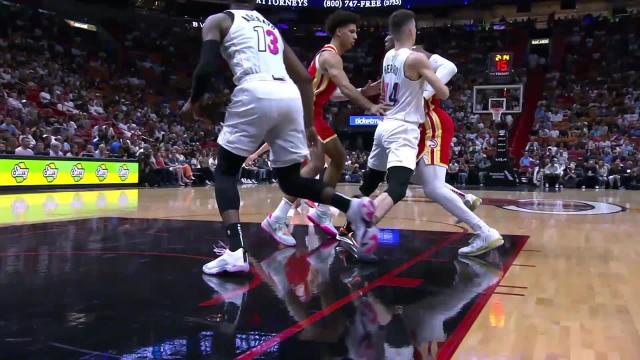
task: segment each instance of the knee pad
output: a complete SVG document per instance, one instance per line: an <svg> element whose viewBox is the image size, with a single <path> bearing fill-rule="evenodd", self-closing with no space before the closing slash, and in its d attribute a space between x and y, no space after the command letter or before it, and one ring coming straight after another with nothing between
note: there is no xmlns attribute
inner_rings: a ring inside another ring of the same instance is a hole
<svg viewBox="0 0 640 360"><path fill-rule="evenodd" d="M406 191L409 185L411 178L413 174L413 170L405 167L400 166L396 166L388 169L388 187L386 191L395 204L402 200L406 195Z"/></svg>
<svg viewBox="0 0 640 360"><path fill-rule="evenodd" d="M359 189L363 196L367 196L371 195L384 180L385 178L386 172L369 168L363 173L363 180L362 184Z"/></svg>

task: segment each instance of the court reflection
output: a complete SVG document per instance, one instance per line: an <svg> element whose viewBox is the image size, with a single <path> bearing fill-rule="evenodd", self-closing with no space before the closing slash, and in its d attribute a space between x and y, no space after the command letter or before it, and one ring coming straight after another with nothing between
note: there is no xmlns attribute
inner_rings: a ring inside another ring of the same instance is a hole
<svg viewBox="0 0 640 360"><path fill-rule="evenodd" d="M469 235L458 233L385 230L379 254L383 261L375 266L356 265L335 250L335 241L327 239L308 226L295 226L292 233L299 242L298 247L281 249L254 223L244 227L253 271L246 276L211 277L201 275L201 266L210 259L213 243L222 239L223 227L219 222L110 218L95 218L82 220L10 227L0 238L0 307L11 311L0 312L0 357L63 359L89 357L134 359L145 358L185 358L189 359L251 357L290 359L350 358L357 359L412 358L417 353L424 359L432 358L448 347L455 348L466 330L460 330L472 307L491 291L511 259L526 241L525 237L505 236L506 245L480 259L458 257L456 250L468 241Z"/></svg>

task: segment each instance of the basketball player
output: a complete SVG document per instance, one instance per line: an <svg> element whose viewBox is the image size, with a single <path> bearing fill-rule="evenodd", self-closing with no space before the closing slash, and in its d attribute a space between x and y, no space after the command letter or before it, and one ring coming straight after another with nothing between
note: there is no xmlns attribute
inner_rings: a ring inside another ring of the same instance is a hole
<svg viewBox="0 0 640 360"><path fill-rule="evenodd" d="M469 245L459 250L460 255L478 255L491 250L503 244L503 240L498 231L490 227L469 209L465 205L459 196L455 196L451 186L445 183L446 170L449 163L451 141L453 137L454 125L453 121L447 113L441 108L439 99L435 97L433 88L427 84L424 91L426 121L420 125L420 138L418 156L415 174L417 182L421 184L425 195L443 207L450 213L469 226L476 234L471 240ZM429 58L430 65L443 83L447 83L456 73L457 69L453 63L436 54L431 54L422 50L418 50ZM369 196L384 178L384 174L376 174L374 170L372 175L367 178L374 178L377 182L368 187L363 184L361 191L363 195ZM348 242L348 224L340 231L339 240ZM385 41L388 48L393 45L393 39L388 37Z"/></svg>
<svg viewBox="0 0 640 360"><path fill-rule="evenodd" d="M236 177L247 156L264 140L272 145L271 161L284 193L322 203L328 203L346 213L348 218L355 222L358 241L377 241L377 228L369 226L376 208L370 199L350 199L338 193L331 187L323 185L321 181L300 176L301 162L308 157L307 143L312 147L318 147L318 137L313 125L313 90L310 76L293 52L283 40L277 28L255 10L256 0L233 0L229 11L210 16L203 25L203 39L200 62L194 72L191 97L182 110L183 113L200 113L204 95L214 76L222 71L223 56L231 68L236 86L225 117L224 126L218 140L220 148L216 173L216 199L226 230L229 246L215 249L219 257L203 266L203 271L211 275L227 272L247 272L249 268L239 218L240 199L236 181Z"/></svg>
<svg viewBox="0 0 640 360"><path fill-rule="evenodd" d="M408 10L398 10L392 14L389 20L390 31L395 41L395 48L386 53L383 64L383 100L393 105L375 131L373 147L368 159L368 168L363 178L362 191L366 193L372 193L387 175L388 189L375 199L376 211L372 222L377 223L390 211L392 207L404 198L416 165L415 156L418 150L418 144L420 135L419 126L425 120L423 92L426 83L430 84L436 96L445 99L450 95L448 89L436 75L429 65L429 61L425 54L412 50L416 37L415 14ZM363 244L339 239L342 246L359 259L365 261L376 260L372 253L375 248L375 243Z"/></svg>
<svg viewBox="0 0 640 360"><path fill-rule="evenodd" d="M356 89L350 82L343 69L342 55L353 47L357 38L357 24L360 18L356 14L339 9L326 20L326 30L332 37L330 44L323 46L313 60L308 70L313 80L314 93L313 116L314 127L319 136L323 152L330 160L323 178L325 184L335 189L344 168L346 155L344 148L333 129L328 124L324 117L324 107L329 100L340 101L350 100L370 114L383 115L387 106L383 104L374 104L365 97L380 94L380 83L369 83L364 89ZM262 228L273 236L276 241L288 246L295 246L295 240L291 235L286 224L288 213L296 199L295 197L285 197L273 213L268 216L262 223ZM332 223L331 211L328 205L320 204L317 208L309 213L307 217L313 223L319 226L326 234L335 237L338 232ZM303 168L302 177L314 177L318 175L324 166L324 159L320 159L320 163L313 161ZM258 156L270 148L268 142L251 156Z"/></svg>

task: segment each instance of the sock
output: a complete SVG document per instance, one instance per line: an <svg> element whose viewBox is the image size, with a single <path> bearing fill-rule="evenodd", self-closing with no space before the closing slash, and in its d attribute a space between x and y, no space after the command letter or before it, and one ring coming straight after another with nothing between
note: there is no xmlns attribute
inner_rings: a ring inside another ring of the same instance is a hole
<svg viewBox="0 0 640 360"><path fill-rule="evenodd" d="M244 242L240 223L233 223L226 226L226 235L229 242L229 250L232 252L244 247Z"/></svg>
<svg viewBox="0 0 640 360"><path fill-rule="evenodd" d="M351 211L351 207L352 207L354 202L353 200L348 198L343 195L338 193L334 193L332 196L330 203L339 210L344 213L347 214L348 211Z"/></svg>
<svg viewBox="0 0 640 360"><path fill-rule="evenodd" d="M293 206L293 204L286 199L284 197L282 200L271 216L273 220L284 221L286 221L289 212Z"/></svg>

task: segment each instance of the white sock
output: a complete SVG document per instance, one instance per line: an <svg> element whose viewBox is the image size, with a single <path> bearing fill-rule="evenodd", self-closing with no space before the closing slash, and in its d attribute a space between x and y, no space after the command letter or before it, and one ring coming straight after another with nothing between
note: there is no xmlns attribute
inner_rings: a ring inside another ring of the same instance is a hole
<svg viewBox="0 0 640 360"><path fill-rule="evenodd" d="M273 212L271 218L274 220L286 221L288 214L293 205L292 203L287 200L284 197L278 206Z"/></svg>
<svg viewBox="0 0 640 360"><path fill-rule="evenodd" d="M465 206L461 198L455 194L448 188L445 185L446 168L435 165L427 165L420 162L416 169L416 174L418 179L422 185L425 196L430 198L460 220L468 225L476 232L485 232L490 229L487 224Z"/></svg>

